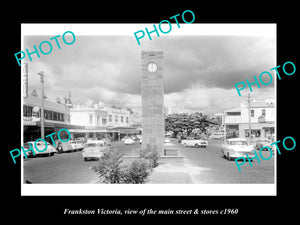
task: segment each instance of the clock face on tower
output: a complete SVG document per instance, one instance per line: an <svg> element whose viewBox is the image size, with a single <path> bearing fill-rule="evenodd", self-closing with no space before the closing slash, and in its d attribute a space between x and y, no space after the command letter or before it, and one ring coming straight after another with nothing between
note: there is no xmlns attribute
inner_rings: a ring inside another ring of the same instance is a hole
<svg viewBox="0 0 300 225"><path fill-rule="evenodd" d="M148 65L147 63L147 67L146 67L149 72L156 72L157 71L157 67L158 67L156 63L152 62L151 61Z"/></svg>

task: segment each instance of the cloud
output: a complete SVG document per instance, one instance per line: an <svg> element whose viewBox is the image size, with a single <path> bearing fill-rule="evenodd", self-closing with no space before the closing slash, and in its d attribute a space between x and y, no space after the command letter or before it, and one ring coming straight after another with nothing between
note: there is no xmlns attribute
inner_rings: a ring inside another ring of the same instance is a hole
<svg viewBox="0 0 300 225"><path fill-rule="evenodd" d="M60 50L54 46L51 54L43 55L39 58L33 55L33 61L29 62L30 88L39 88L39 78L36 74L42 70L46 73L45 82L47 96L53 98L65 96L71 90L74 101L85 102L89 99L95 101L100 100L109 105L118 104L123 106L140 107L141 75L141 50L163 50L165 67L164 80L165 103L191 110L204 110L217 111L239 104L239 100L235 100L234 84L238 82L253 79L254 75L258 76L262 71L266 71L275 66L276 38L235 36L173 36L169 35L144 42L142 46L138 46L129 36L76 36L76 42L71 45L61 44ZM24 41L25 48L33 49L33 45L38 46L41 41L48 40L51 36L25 36ZM271 93L274 86L272 85L262 87L267 93Z"/></svg>

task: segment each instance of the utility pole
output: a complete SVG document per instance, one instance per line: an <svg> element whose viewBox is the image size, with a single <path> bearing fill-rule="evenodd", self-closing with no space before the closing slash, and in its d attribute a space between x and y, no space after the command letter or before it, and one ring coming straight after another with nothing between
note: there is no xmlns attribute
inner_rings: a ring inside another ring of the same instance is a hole
<svg viewBox="0 0 300 225"><path fill-rule="evenodd" d="M41 97L42 101L41 106L41 113L40 117L41 125L41 138L44 139L45 139L45 134L44 117L44 96L45 98L44 93L44 77L45 75L43 71L41 71L41 72L37 74L40 75L41 89Z"/></svg>
<svg viewBox="0 0 300 225"><path fill-rule="evenodd" d="M225 142L226 138L226 134L227 136L226 132L227 128L226 127L226 113L227 113L225 110L224 115L224 125L223 129L224 139Z"/></svg>
<svg viewBox="0 0 300 225"><path fill-rule="evenodd" d="M248 94L247 100L248 106L249 120L249 133L250 143L252 139L251 130L251 100L250 91Z"/></svg>

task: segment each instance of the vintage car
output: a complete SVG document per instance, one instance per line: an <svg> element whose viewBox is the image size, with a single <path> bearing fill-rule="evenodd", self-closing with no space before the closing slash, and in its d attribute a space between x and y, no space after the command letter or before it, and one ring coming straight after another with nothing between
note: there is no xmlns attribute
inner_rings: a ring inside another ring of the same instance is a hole
<svg viewBox="0 0 300 225"><path fill-rule="evenodd" d="M106 145L111 146L111 140L108 138L102 138L104 139L100 139L106 143Z"/></svg>
<svg viewBox="0 0 300 225"><path fill-rule="evenodd" d="M224 138L224 134L220 132L216 132L214 133L209 137L212 139L216 139L220 140Z"/></svg>
<svg viewBox="0 0 300 225"><path fill-rule="evenodd" d="M30 144L31 144L35 154L35 156L44 155L52 156L53 155L57 152L55 148L48 142L47 143L47 149L44 143L40 141L36 143L36 146L40 151L36 150L35 146L35 142L34 141L30 141L25 143L24 143L23 147L24 149L26 152L26 156L29 157L33 157L34 155L32 152L33 151L26 151L27 150L30 148ZM41 150L45 150L44 149L46 148L46 150L44 151Z"/></svg>
<svg viewBox="0 0 300 225"><path fill-rule="evenodd" d="M209 143L205 140L197 139L189 137L186 139L181 140L181 144L185 146L186 147L202 147L206 148L208 144Z"/></svg>
<svg viewBox="0 0 300 225"><path fill-rule="evenodd" d="M135 143L135 141L131 138L127 138L124 140L124 144L129 145L131 145Z"/></svg>
<svg viewBox="0 0 300 225"><path fill-rule="evenodd" d="M275 148L275 146L270 144L272 143L271 140L264 138L261 139L259 139L254 142L253 141L254 148L255 150L259 150L263 147L266 146L272 149L273 152ZM267 151L267 148L264 148L263 151Z"/></svg>
<svg viewBox="0 0 300 225"><path fill-rule="evenodd" d="M77 140L71 140L68 142L72 147L73 151L77 151L82 150L84 146L82 145L81 141Z"/></svg>
<svg viewBox="0 0 300 225"><path fill-rule="evenodd" d="M255 156L254 149L253 145L250 145L248 141L246 139L242 138L232 138L230 139L226 139L224 142L221 147L221 153L223 157L229 159L227 160L232 160L239 157L246 157L247 154L249 158L251 158Z"/></svg>
<svg viewBox="0 0 300 225"><path fill-rule="evenodd" d="M75 151L74 150L71 145L67 142L57 142L57 149L58 153L69 152Z"/></svg>
<svg viewBox="0 0 300 225"><path fill-rule="evenodd" d="M100 159L104 152L105 151L109 149L109 146L107 146L106 142L105 142L102 140L92 140L87 142L85 147L82 152L82 155L84 159L84 161L87 161L89 159Z"/></svg>

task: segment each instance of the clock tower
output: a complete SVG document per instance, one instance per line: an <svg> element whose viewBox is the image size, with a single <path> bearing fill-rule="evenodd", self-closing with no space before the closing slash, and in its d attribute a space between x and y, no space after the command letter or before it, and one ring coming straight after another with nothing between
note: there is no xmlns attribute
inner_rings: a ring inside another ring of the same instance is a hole
<svg viewBox="0 0 300 225"><path fill-rule="evenodd" d="M146 149L157 150L160 155L164 155L164 150L163 145L165 125L164 122L164 102L163 79L164 68L163 57L163 51L142 51L141 53L142 63L141 61L142 77L141 87L142 105L142 149Z"/></svg>

